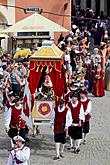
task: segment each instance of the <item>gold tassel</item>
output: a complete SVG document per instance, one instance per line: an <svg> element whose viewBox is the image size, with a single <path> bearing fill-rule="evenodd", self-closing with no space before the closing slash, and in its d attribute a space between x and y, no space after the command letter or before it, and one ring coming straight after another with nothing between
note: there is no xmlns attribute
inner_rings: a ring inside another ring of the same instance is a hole
<svg viewBox="0 0 110 165"><path fill-rule="evenodd" d="M38 72L39 68L40 67L37 67L36 72Z"/></svg>
<svg viewBox="0 0 110 165"><path fill-rule="evenodd" d="M41 69L41 73L43 70L43 66Z"/></svg>
<svg viewBox="0 0 110 165"><path fill-rule="evenodd" d="M49 71L49 68L47 67L46 72L48 75Z"/></svg>
<svg viewBox="0 0 110 165"><path fill-rule="evenodd" d="M52 68L50 68L50 73L52 70Z"/></svg>

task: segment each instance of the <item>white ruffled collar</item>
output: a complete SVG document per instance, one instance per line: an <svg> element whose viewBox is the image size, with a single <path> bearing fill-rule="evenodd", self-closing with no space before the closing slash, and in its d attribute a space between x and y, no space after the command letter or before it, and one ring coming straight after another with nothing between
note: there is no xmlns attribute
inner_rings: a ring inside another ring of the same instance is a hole
<svg viewBox="0 0 110 165"><path fill-rule="evenodd" d="M58 106L58 112L63 112L65 108L65 107L64 105L61 109L60 106Z"/></svg>
<svg viewBox="0 0 110 165"><path fill-rule="evenodd" d="M15 105L15 108L19 110L20 109L22 108L21 104L18 106Z"/></svg>
<svg viewBox="0 0 110 165"><path fill-rule="evenodd" d="M85 102L87 100L86 96L83 100L81 97L81 102Z"/></svg>
<svg viewBox="0 0 110 165"><path fill-rule="evenodd" d="M73 101L71 101L72 107L77 107L78 103L78 99L75 104L74 102L73 104Z"/></svg>

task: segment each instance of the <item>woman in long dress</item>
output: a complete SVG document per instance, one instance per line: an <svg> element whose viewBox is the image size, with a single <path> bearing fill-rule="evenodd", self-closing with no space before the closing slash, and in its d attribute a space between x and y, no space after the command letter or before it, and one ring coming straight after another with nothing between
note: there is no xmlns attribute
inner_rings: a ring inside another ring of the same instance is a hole
<svg viewBox="0 0 110 165"><path fill-rule="evenodd" d="M43 84L42 84L40 89L39 90L39 91L36 96L35 98L38 99L44 99L49 100L53 100L54 96L53 85L51 81L50 77L47 73L45 76L45 78Z"/></svg>
<svg viewBox="0 0 110 165"><path fill-rule="evenodd" d="M94 73L94 78L93 89L92 93L94 96L101 97L105 95L104 86L104 73L102 69L100 64L98 64L96 69Z"/></svg>

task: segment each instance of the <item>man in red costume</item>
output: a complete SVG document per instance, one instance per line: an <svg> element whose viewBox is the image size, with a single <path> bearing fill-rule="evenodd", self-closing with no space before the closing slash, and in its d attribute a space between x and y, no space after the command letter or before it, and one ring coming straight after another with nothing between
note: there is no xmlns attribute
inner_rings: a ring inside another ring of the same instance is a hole
<svg viewBox="0 0 110 165"><path fill-rule="evenodd" d="M22 107L20 100L20 99L17 95L14 101L15 103L15 105L11 107L10 106L8 113L5 115L7 115L7 119L5 124L7 132L8 132L9 138L10 136L13 140L13 137L17 136L18 135L19 135L25 139L25 121L24 121L21 119Z"/></svg>
<svg viewBox="0 0 110 165"><path fill-rule="evenodd" d="M90 128L89 123L91 116L90 114L91 110L91 106L92 104L90 99L88 99L87 95L87 91L85 90L80 90L80 100L83 106L85 117L85 121L83 123L83 134L84 132L83 140L83 144L86 144L86 136L88 132L89 134L89 130Z"/></svg>
<svg viewBox="0 0 110 165"><path fill-rule="evenodd" d="M65 100L66 104L71 101L71 97L73 93L78 91L79 84L76 82L72 82L68 88L66 89L68 89L66 94L65 95Z"/></svg>
<svg viewBox="0 0 110 165"><path fill-rule="evenodd" d="M68 107L70 108L72 117L72 124L69 128L69 129L68 133L71 138L70 139L70 144L71 148L74 148L74 153L79 153L80 149L79 148L82 138L82 121L86 120L85 119L84 113L83 106L79 100L78 102L78 95L77 93L73 93L71 102L68 103ZM73 147L73 143L74 141L74 145Z"/></svg>
<svg viewBox="0 0 110 165"><path fill-rule="evenodd" d="M61 99L60 100L58 106L56 106L54 111L53 112L51 116L51 126L53 127L54 133L54 138L56 145L56 158L55 156L54 160L60 159L60 157L63 157L64 146L66 141L66 132L68 129L68 128L72 123L71 112L68 107L65 106L65 100ZM61 154L60 151L60 143L61 145Z"/></svg>

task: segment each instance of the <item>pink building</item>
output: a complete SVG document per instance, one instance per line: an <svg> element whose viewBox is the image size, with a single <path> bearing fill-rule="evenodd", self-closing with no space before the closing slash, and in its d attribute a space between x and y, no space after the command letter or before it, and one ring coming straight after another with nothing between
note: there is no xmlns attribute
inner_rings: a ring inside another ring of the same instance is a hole
<svg viewBox="0 0 110 165"><path fill-rule="evenodd" d="M68 16L71 16L71 0L47 0L49 1L45 0L36 0L38 1L34 0L29 0L27 4L27 1L25 0L21 0L23 1L16 0L15 3L16 6L20 6L20 7L22 6L23 8L32 7L41 7L39 8L43 9L42 15L66 28L70 30L71 28L71 17ZM25 14L23 10L18 9L17 8L15 13L16 15L15 19L16 17L16 22L28 16L29 16L29 14ZM56 33L55 38L57 38L59 34L57 34Z"/></svg>
<svg viewBox="0 0 110 165"><path fill-rule="evenodd" d="M25 14L24 10L19 8L37 7L41 8L42 9L42 13L41 14L49 19L66 28L70 30L71 28L71 0L36 0L16 0L0 0L0 23L5 23L5 24L10 25L12 25L26 17L30 15L31 14ZM58 39L60 33L56 33L54 36L55 43L57 43L57 39ZM3 29L7 27L3 25L3 27L0 27L2 29ZM12 6L17 6L15 7L10 7ZM3 44L6 45L6 44L7 43Z"/></svg>

